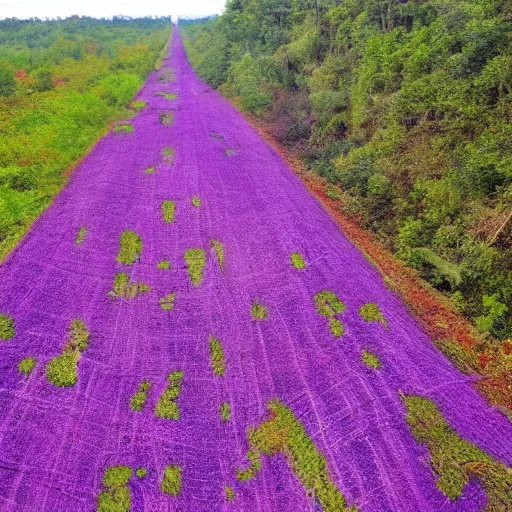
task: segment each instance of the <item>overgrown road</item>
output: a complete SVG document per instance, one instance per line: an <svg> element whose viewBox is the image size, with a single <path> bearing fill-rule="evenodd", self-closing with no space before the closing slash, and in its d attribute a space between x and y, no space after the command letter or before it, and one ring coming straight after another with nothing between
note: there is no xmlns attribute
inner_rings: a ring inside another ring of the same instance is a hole
<svg viewBox="0 0 512 512"><path fill-rule="evenodd" d="M512 462L512 425L502 413L490 407L472 386L471 378L459 372L440 354L381 276L343 234L302 183L227 101L199 80L188 63L178 31L174 30L170 53L161 70L153 72L135 100L146 103L128 125L111 130L79 165L66 187L0 268L0 310L4 341L0 340L0 511L87 511L98 510L287 512L355 509L367 512L408 511L480 511L493 498L501 507L504 495L487 485L486 471L492 466L507 485L507 468ZM437 449L436 426L474 452L473 466L447 473ZM438 460L441 484L431 470ZM422 424L429 440L421 439Z"/></svg>

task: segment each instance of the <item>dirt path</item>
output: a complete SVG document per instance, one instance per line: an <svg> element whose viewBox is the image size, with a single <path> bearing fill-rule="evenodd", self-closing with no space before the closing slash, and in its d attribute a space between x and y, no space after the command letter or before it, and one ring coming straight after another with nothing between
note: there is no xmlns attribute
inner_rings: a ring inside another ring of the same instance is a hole
<svg viewBox="0 0 512 512"><path fill-rule="evenodd" d="M133 119L134 133L109 133L75 171L68 185L0 269L0 313L14 318L16 336L0 345L0 507L1 511L95 511L105 468L118 465L148 468L146 478L131 478L132 511L203 511L290 512L319 510L292 473L284 457L262 457L263 469L253 481L238 482L234 468L247 465L247 427L259 425L266 418L268 400L278 396L295 414L328 463L330 476L349 502L366 511L478 511L486 501L476 483L468 485L460 499L452 505L438 489L426 461L427 451L412 438L400 392L430 397L461 436L510 466L512 462L512 426L500 412L491 409L471 386L470 378L456 371L435 348L377 272L348 241L300 181L229 103L199 80L187 62L179 35L174 33L171 59L165 60L163 70L153 73L136 99L149 104ZM91 335L78 363L78 381L74 387L57 387L46 381L45 364L63 352L72 320L81 318ZM180 421L154 417L155 404L168 385L168 374L183 370L183 384L178 399ZM329 318L316 312L314 295L325 290L333 292L347 307L334 317L343 323L345 333L339 338L330 333ZM137 232L142 242L140 258L132 265L116 262L122 230ZM168 464L182 467L181 495L169 496L160 491L161 475ZM204 249L206 262L199 286L191 283L184 256L188 249ZM221 341L227 366L223 376L214 375L210 359L210 334ZM129 273L131 282L151 287L134 298L118 297L133 292L113 285L119 272ZM145 378L151 383L145 409L136 413L129 401ZM358 311L365 303L377 303L387 323L364 321ZM17 371L18 362L29 356L39 361L28 378ZM383 366L378 370L366 366L360 360L363 349L377 355ZM173 223L164 223L161 206L165 200L175 203ZM265 320L254 319L250 310L258 302L269 311ZM289 259L292 253L301 253L307 268L297 270ZM232 418L223 424L218 407L230 402ZM171 68L177 79L171 84L158 79ZM237 498L227 504L224 486L235 488ZM212 239L223 244L224 260L218 258ZM175 119L168 127L159 118L169 114ZM158 302L165 296L173 309L163 309ZM178 94L176 100L157 95L161 92ZM80 244L75 242L80 229L87 229ZM170 269L156 268L159 263L169 260Z"/></svg>

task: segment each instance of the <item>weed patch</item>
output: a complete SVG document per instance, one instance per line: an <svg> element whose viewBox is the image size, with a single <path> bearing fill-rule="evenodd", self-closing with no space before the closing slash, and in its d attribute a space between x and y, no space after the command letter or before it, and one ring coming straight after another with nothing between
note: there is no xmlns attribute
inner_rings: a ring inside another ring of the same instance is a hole
<svg viewBox="0 0 512 512"><path fill-rule="evenodd" d="M370 368L379 369L383 366L382 365L378 357L371 353L365 350L363 350L361 358L363 363Z"/></svg>
<svg viewBox="0 0 512 512"><path fill-rule="evenodd" d="M29 358L31 357L27 358L23 358L18 365L18 370L22 373L26 375L28 377L32 372L38 361L34 358Z"/></svg>
<svg viewBox="0 0 512 512"><path fill-rule="evenodd" d="M252 307L252 311L251 311L253 318L260 320L265 320L268 316L268 308L262 304L258 302L255 302Z"/></svg>
<svg viewBox="0 0 512 512"><path fill-rule="evenodd" d="M318 313L323 316L329 317L329 325L331 333L336 337L341 337L344 333L344 325L340 320L334 317L335 315L343 313L346 309L345 305L332 291L320 291L314 297L315 307Z"/></svg>
<svg viewBox="0 0 512 512"><path fill-rule="evenodd" d="M236 494L234 490L231 487L227 486L225 488L225 492L227 501L233 501L236 496Z"/></svg>
<svg viewBox="0 0 512 512"><path fill-rule="evenodd" d="M157 95L161 97L163 97L170 100L174 100L177 99L178 95L179 94L174 93L158 92Z"/></svg>
<svg viewBox="0 0 512 512"><path fill-rule="evenodd" d="M379 305L372 303L367 303L362 306L359 310L360 316L367 322L379 322L388 327L387 321L380 310Z"/></svg>
<svg viewBox="0 0 512 512"><path fill-rule="evenodd" d="M250 462L248 469L237 469L236 476L239 481L248 481L254 479L261 470L262 466L260 451L254 449L250 449L247 456Z"/></svg>
<svg viewBox="0 0 512 512"><path fill-rule="evenodd" d="M169 126L173 124L174 122L174 114L171 112L168 112L160 114L159 118L161 123L165 126Z"/></svg>
<svg viewBox="0 0 512 512"><path fill-rule="evenodd" d="M139 111L146 107L147 105L147 103L142 101L134 101L130 103L129 107L134 110Z"/></svg>
<svg viewBox="0 0 512 512"><path fill-rule="evenodd" d="M154 167L149 167L151 168L147 168L145 171L146 174L151 174L155 172L156 168Z"/></svg>
<svg viewBox="0 0 512 512"><path fill-rule="evenodd" d="M306 268L306 265L301 254L296 252L295 252L291 254L291 262L293 266L297 269L302 269Z"/></svg>
<svg viewBox="0 0 512 512"><path fill-rule="evenodd" d="M212 239L211 244L216 254L219 265L221 271L224 271L224 264L225 256L223 244L220 242Z"/></svg>
<svg viewBox="0 0 512 512"><path fill-rule="evenodd" d="M436 477L436 486L452 501L458 498L469 481L475 479L481 486L486 493L488 499L485 511L494 512L512 510L512 470L469 442L461 438L455 430L451 428L444 418L434 402L419 396L407 395L402 397L407 410L407 421L417 442L428 447L431 460L432 471Z"/></svg>
<svg viewBox="0 0 512 512"><path fill-rule="evenodd" d="M171 263L170 265L170 261L166 260L162 260L157 264L157 268L162 270L166 270L170 269Z"/></svg>
<svg viewBox="0 0 512 512"><path fill-rule="evenodd" d="M218 339L211 335L209 341L210 345L210 357L215 376L223 376L225 372L225 367L226 367L224 351L220 342Z"/></svg>
<svg viewBox="0 0 512 512"><path fill-rule="evenodd" d="M82 226L79 230L76 240L76 244L81 244L84 240L87 233L87 229L83 227Z"/></svg>
<svg viewBox="0 0 512 512"><path fill-rule="evenodd" d="M165 223L171 223L174 221L175 213L175 202L166 200L166 201L162 202L161 207L162 215Z"/></svg>
<svg viewBox="0 0 512 512"><path fill-rule="evenodd" d="M125 466L114 466L106 470L104 474L102 484L105 489L99 494L97 512L129 512L131 508L132 495L128 484L134 471L129 467Z"/></svg>
<svg viewBox="0 0 512 512"><path fill-rule="evenodd" d="M230 149L226 149L224 152L226 156L231 157L231 156L235 156L238 152L237 150Z"/></svg>
<svg viewBox="0 0 512 512"><path fill-rule="evenodd" d="M347 511L356 509L348 509L344 497L329 477L325 458L320 454L304 428L292 411L277 399L269 401L270 419L256 428L248 428L248 437L250 448L248 455L251 465L247 475L239 480L250 479L244 477L254 477L253 473L261 468L261 455L272 456L279 454L284 454L292 470L308 492L312 491L324 511Z"/></svg>
<svg viewBox="0 0 512 512"><path fill-rule="evenodd" d="M182 482L181 467L177 465L168 465L165 469L163 478L161 484L161 490L165 493L172 496L177 496L181 493Z"/></svg>
<svg viewBox="0 0 512 512"><path fill-rule="evenodd" d="M141 467L136 470L136 476L141 479L145 478L146 477L148 472L146 468Z"/></svg>
<svg viewBox="0 0 512 512"><path fill-rule="evenodd" d="M168 295L159 299L159 306L164 310L171 311L175 306L176 293L172 293Z"/></svg>
<svg viewBox="0 0 512 512"><path fill-rule="evenodd" d="M201 206L201 202L199 198L198 197L194 197L192 200L192 205L196 207L200 207Z"/></svg>
<svg viewBox="0 0 512 512"><path fill-rule="evenodd" d="M159 80L161 82L166 84L170 84L174 82L175 78L174 71L170 70L166 71L160 75Z"/></svg>
<svg viewBox="0 0 512 512"><path fill-rule="evenodd" d="M144 293L150 290L150 287L142 283L130 283L130 274L119 272L121 273L117 273L114 279L114 289L111 295L124 298L132 299L136 298L139 294Z"/></svg>
<svg viewBox="0 0 512 512"><path fill-rule="evenodd" d="M137 392L131 397L130 406L132 410L140 412L144 409L147 400L150 387L150 382L146 378L139 386Z"/></svg>
<svg viewBox="0 0 512 512"><path fill-rule="evenodd" d="M170 148L165 148L162 152L162 156L164 164L173 165L175 160L175 150L169 147Z"/></svg>
<svg viewBox="0 0 512 512"><path fill-rule="evenodd" d="M203 274L204 268L206 261L205 254L204 250L200 249L188 249L185 253L184 257L188 270L191 281L196 287L200 284L203 278Z"/></svg>
<svg viewBox="0 0 512 512"><path fill-rule="evenodd" d="M90 335L85 325L82 321L77 319L71 322L69 330L69 339L60 355L49 361L46 367L46 377L49 382L58 387L71 387L76 384L78 377L78 362L88 345Z"/></svg>
<svg viewBox="0 0 512 512"><path fill-rule="evenodd" d="M329 325L331 333L336 337L341 337L344 333L344 327L341 321L335 318L331 318L329 321Z"/></svg>
<svg viewBox="0 0 512 512"><path fill-rule="evenodd" d="M114 126L114 132L117 133L133 133L135 130L133 125L128 123L124 123L126 124L118 124Z"/></svg>
<svg viewBox="0 0 512 512"><path fill-rule="evenodd" d="M123 263L128 265L132 265L140 258L142 250L142 242L140 237L134 231L124 230L121 236L120 241L120 247L119 252L117 258L117 263Z"/></svg>
<svg viewBox="0 0 512 512"><path fill-rule="evenodd" d="M12 339L15 335L15 324L13 318L3 314L0 314L0 340L6 341Z"/></svg>
<svg viewBox="0 0 512 512"><path fill-rule="evenodd" d="M156 418L163 418L175 420L180 420L180 415L179 406L175 401L178 397L180 393L183 379L183 372L179 371L169 375L168 379L170 383L159 399L154 410Z"/></svg>
<svg viewBox="0 0 512 512"><path fill-rule="evenodd" d="M222 403L220 409L220 413L222 420L224 423L230 420L231 416L231 408L229 403L225 402L226 403Z"/></svg>

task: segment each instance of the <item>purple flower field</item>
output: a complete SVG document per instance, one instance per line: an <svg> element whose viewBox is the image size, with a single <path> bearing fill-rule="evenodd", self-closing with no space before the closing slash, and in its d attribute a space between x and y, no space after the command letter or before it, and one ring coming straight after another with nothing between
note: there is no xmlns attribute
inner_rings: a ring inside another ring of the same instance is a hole
<svg viewBox="0 0 512 512"><path fill-rule="evenodd" d="M440 489L430 465L430 451L412 435L403 396L414 395L430 399L459 436L504 467L512 465L512 424L501 412L490 407L472 386L472 377L459 373L437 349L374 268L348 240L301 182L227 101L199 80L188 63L178 31L174 30L170 53L161 70L152 73L135 100L147 103L130 122L134 129L113 129L80 164L66 187L0 269L0 314L14 320L14 336L0 342L0 511L209 511L282 512L344 510L387 512L511 510L488 507L485 484L470 476L459 495L450 499ZM292 434L312 440L311 451L326 459L328 477L347 504L328 509L315 486L307 488ZM273 419L268 407L275 398L296 418L286 442L265 450L260 439L250 443L250 431ZM112 484L104 473L120 465L133 469ZM25 358L34 358L25 371L17 366Z"/></svg>

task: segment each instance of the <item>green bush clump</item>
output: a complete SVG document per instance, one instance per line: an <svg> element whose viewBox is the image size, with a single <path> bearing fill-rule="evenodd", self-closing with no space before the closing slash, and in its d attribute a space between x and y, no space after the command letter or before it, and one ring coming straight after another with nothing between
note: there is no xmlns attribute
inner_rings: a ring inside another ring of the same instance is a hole
<svg viewBox="0 0 512 512"><path fill-rule="evenodd" d="M181 493L182 481L181 467L177 465L168 465L165 469L163 478L161 484L161 490L165 493L172 496L177 496Z"/></svg>
<svg viewBox="0 0 512 512"><path fill-rule="evenodd" d="M120 238L120 247L119 252L117 258L117 263L123 263L127 265L132 265L140 258L142 250L142 241L138 234L133 231L128 230L124 230Z"/></svg>
<svg viewBox="0 0 512 512"><path fill-rule="evenodd" d="M15 326L14 319L11 317L0 313L0 340L6 341L12 339L15 335Z"/></svg>
<svg viewBox="0 0 512 512"><path fill-rule="evenodd" d="M22 373L26 375L28 377L32 372L38 361L34 358L29 358L22 359L18 365L18 370Z"/></svg>

